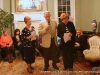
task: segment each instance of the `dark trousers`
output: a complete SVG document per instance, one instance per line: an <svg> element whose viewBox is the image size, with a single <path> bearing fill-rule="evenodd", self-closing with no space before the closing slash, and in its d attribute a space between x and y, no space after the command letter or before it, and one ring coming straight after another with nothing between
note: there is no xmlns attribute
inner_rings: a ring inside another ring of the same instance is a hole
<svg viewBox="0 0 100 75"><path fill-rule="evenodd" d="M18 47L18 45L15 46L14 45L15 49L19 50L22 56L23 59L24 57L24 47L21 43Z"/></svg>
<svg viewBox="0 0 100 75"><path fill-rule="evenodd" d="M2 48L2 50L1 54L3 58L5 58L7 54L15 54L15 50L13 46L8 47L10 48L6 47Z"/></svg>
<svg viewBox="0 0 100 75"><path fill-rule="evenodd" d="M21 44L19 47L20 52L22 56L23 59L24 57L24 46Z"/></svg>
<svg viewBox="0 0 100 75"><path fill-rule="evenodd" d="M64 43L63 41L62 46L62 54L63 58L64 68L66 69L70 68L68 69L73 69L74 56L74 42L70 41L66 42L68 43Z"/></svg>
<svg viewBox="0 0 100 75"><path fill-rule="evenodd" d="M59 62L59 59L61 54L61 50L59 46L57 46L57 62Z"/></svg>
<svg viewBox="0 0 100 75"><path fill-rule="evenodd" d="M56 58L57 48L54 42L54 39L51 39L51 44L50 48L43 48L44 50L44 58L45 68L48 68L49 66L49 62L50 56L51 54L51 58L53 62L52 64L54 68L55 65L56 67Z"/></svg>

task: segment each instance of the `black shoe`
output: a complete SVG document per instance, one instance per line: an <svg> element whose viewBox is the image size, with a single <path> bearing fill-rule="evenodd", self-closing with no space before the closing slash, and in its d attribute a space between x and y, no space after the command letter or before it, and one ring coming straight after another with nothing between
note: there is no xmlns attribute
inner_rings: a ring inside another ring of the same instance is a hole
<svg viewBox="0 0 100 75"><path fill-rule="evenodd" d="M54 66L52 67L58 70L59 68L56 66Z"/></svg>
<svg viewBox="0 0 100 75"><path fill-rule="evenodd" d="M31 67L32 70L35 68Z"/></svg>
<svg viewBox="0 0 100 75"><path fill-rule="evenodd" d="M71 68L66 68L62 70L66 71L73 71L73 69Z"/></svg>
<svg viewBox="0 0 100 75"><path fill-rule="evenodd" d="M27 67L27 69L28 73L32 74L32 71L29 71Z"/></svg>
<svg viewBox="0 0 100 75"><path fill-rule="evenodd" d="M11 61L7 61L10 63L11 63Z"/></svg>
<svg viewBox="0 0 100 75"><path fill-rule="evenodd" d="M25 58L22 58L23 61L25 61Z"/></svg>
<svg viewBox="0 0 100 75"><path fill-rule="evenodd" d="M44 71L48 71L48 68L44 68L43 72Z"/></svg>
<svg viewBox="0 0 100 75"><path fill-rule="evenodd" d="M64 71L69 70L68 68L65 68L63 69Z"/></svg>
<svg viewBox="0 0 100 75"><path fill-rule="evenodd" d="M8 62L11 63L13 62L12 58L11 61L9 58Z"/></svg>
<svg viewBox="0 0 100 75"><path fill-rule="evenodd" d="M73 71L73 68L70 68L67 70L72 71Z"/></svg>

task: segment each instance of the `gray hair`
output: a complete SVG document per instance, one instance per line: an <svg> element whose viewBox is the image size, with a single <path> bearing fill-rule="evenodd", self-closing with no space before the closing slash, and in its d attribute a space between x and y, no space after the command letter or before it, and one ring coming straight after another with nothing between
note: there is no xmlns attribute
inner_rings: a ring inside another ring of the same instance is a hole
<svg viewBox="0 0 100 75"><path fill-rule="evenodd" d="M44 14L47 13L51 13L49 11L45 11Z"/></svg>

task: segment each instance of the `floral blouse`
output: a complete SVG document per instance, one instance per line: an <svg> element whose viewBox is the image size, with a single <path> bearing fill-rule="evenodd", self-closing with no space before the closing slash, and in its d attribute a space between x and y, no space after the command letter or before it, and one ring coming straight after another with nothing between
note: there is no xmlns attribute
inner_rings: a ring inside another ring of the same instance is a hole
<svg viewBox="0 0 100 75"><path fill-rule="evenodd" d="M21 40L22 43L24 47L32 47L32 43L31 39L27 39L28 36L30 36L32 31L35 31L35 29L32 25L32 30L31 31L25 27L22 31Z"/></svg>

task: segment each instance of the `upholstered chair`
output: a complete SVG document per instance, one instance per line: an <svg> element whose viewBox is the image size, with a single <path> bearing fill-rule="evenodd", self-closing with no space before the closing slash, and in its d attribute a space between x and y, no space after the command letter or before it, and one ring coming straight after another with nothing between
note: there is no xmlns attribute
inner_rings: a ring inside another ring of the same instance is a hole
<svg viewBox="0 0 100 75"><path fill-rule="evenodd" d="M95 62L100 60L100 37L98 35L94 35L88 38L89 48L89 49L84 50L83 53L86 61L88 60L92 62ZM85 63L86 66L86 62Z"/></svg>

